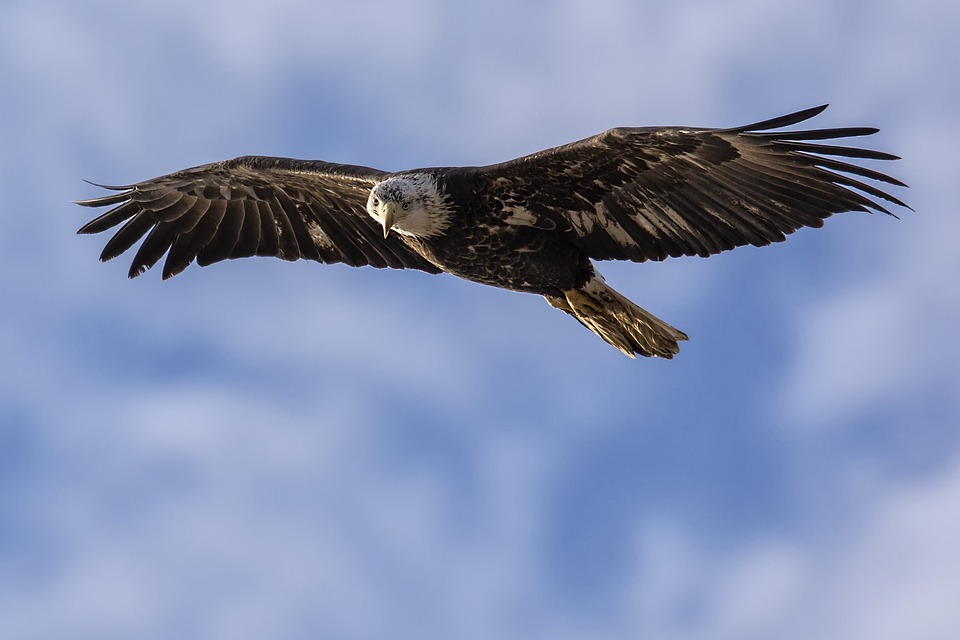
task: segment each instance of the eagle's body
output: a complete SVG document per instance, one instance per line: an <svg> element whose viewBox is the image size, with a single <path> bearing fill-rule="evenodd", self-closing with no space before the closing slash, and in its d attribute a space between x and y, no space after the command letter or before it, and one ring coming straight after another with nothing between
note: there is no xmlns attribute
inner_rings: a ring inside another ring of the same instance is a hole
<svg viewBox="0 0 960 640"><path fill-rule="evenodd" d="M858 128L768 132L809 118L824 110L820 107L736 129L651 128L613 129L594 137L499 164L482 167L445 167L390 173L364 167L323 162L249 156L190 169L126 187L107 187L121 192L79 203L88 206L117 205L82 228L81 233L98 232L125 223L103 250L103 261L118 256L146 235L129 271L135 277L167 255L163 278L178 274L195 259L201 266L225 259L259 255L450 273L483 284L540 295L628 355L673 357L686 335L643 310L606 285L591 260L619 259L639 262L683 255L708 256L737 246L770 244L803 226L819 227L830 214L846 211L887 211L870 196L905 206L900 200L847 174L903 186L892 177L830 156L888 160L896 157L881 152L809 142L875 133L876 129Z"/></svg>
<svg viewBox="0 0 960 640"><path fill-rule="evenodd" d="M495 197L475 192L472 168L437 168L416 171L406 175L428 176L435 181L437 192L451 202L460 203L455 213L457 233L438 233L420 236L403 234L403 239L409 246L443 271L475 282L528 293L559 295L564 290L585 284L593 270L589 258L562 234L547 232L543 229L512 222ZM401 173L397 179L405 179Z"/></svg>

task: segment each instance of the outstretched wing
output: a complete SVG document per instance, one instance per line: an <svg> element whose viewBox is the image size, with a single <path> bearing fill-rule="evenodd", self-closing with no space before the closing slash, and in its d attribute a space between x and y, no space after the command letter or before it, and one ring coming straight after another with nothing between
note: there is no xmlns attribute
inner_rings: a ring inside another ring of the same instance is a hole
<svg viewBox="0 0 960 640"><path fill-rule="evenodd" d="M500 164L479 168L475 174L484 184L489 206L510 223L557 230L571 235L584 252L594 259L658 260L684 255L708 256L746 244L761 246L784 240L786 235L804 226L819 228L830 214L848 211L878 211L890 213L877 199L908 208L903 202L859 178L900 186L904 183L877 171L836 159L840 157L876 160L898 159L891 154L845 146L826 145L818 141L874 134L875 128L846 128L805 131L773 131L812 118L824 110L826 105L734 129L652 128L616 128L587 139Z"/></svg>
<svg viewBox="0 0 960 640"><path fill-rule="evenodd" d="M121 255L146 235L130 266L129 277L137 277L167 255L162 272L164 280L177 274L195 260L202 266L226 259L254 256L272 256L292 261L302 258L327 263L341 262L353 266L370 265L376 267L413 268L437 274L440 270L407 247L395 233L385 239L381 229L364 210L371 186L388 174L370 168L313 161L248 156L192 168L129 186L104 188L120 192L76 203L88 207L115 206L81 228L78 233L98 233L124 223L106 245L100 259L105 261Z"/></svg>

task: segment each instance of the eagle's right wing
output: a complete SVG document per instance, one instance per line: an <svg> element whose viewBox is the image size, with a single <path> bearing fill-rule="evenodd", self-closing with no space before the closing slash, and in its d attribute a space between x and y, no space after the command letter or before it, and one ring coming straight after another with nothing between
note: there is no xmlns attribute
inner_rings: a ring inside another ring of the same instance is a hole
<svg viewBox="0 0 960 640"><path fill-rule="evenodd" d="M800 227L819 227L831 214L849 211L888 211L879 200L906 207L902 201L861 178L897 186L906 186L886 174L836 157L858 160L894 160L894 155L852 146L821 144L825 140L874 134L874 128L847 128L798 131L777 130L817 116L826 107L819 107L733 129L714 129L674 127L613 129L584 140L474 171L488 196L487 209L498 210L506 222L566 233L590 258L641 261L686 255L708 256L743 245L761 246L780 241Z"/></svg>
<svg viewBox="0 0 960 640"><path fill-rule="evenodd" d="M128 276L135 277L156 264L166 254L162 273L164 280L184 270L194 259L201 267L225 259L255 256L272 256L287 260L308 259L326 263L343 263L353 266L411 268L437 274L440 270L405 245L396 233L384 239L381 227L365 212L370 187L389 174L371 168L314 161L248 156L192 168L128 186L104 188L120 192L76 203L88 207L115 206L81 228L78 233L98 233L124 223L105 246L100 260L109 260L125 252L146 235L134 257Z"/></svg>

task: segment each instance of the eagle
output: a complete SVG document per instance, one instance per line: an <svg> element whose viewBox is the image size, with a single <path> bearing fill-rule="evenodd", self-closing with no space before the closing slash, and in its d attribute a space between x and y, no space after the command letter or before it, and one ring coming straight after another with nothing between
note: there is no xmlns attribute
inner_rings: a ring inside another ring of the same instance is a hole
<svg viewBox="0 0 960 640"><path fill-rule="evenodd" d="M766 246L803 227L821 227L831 214L852 211L891 213L880 201L908 209L905 203L881 189L876 183L906 187L902 181L843 158L858 160L897 160L888 153L822 141L871 135L879 130L867 127L783 130L820 114L827 104L736 128L668 127L614 128L585 139L496 164L484 166L438 167L389 172L356 165L251 155L203 165L126 186L93 185L114 192L76 203L88 207L113 207L78 230L82 234L99 233L122 225L105 245L100 258L103 262L123 254L141 240L128 274L135 278L166 256L162 270L164 280L178 274L194 261L203 266L228 259L256 256L447 273L482 284L539 295L628 356L674 357L687 335L638 306L606 284L593 263L604 260L657 261L680 256L709 256L744 245Z"/></svg>

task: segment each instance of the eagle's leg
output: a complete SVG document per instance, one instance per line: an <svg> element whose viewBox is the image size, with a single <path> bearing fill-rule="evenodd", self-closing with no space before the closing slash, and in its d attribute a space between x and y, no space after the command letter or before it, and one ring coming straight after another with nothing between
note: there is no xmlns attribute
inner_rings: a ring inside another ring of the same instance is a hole
<svg viewBox="0 0 960 640"><path fill-rule="evenodd" d="M571 315L607 342L632 358L637 354L670 358L679 351L679 341L688 339L685 334L642 309L607 285L599 274L595 274L583 287L563 291L563 297L544 295L550 305Z"/></svg>

